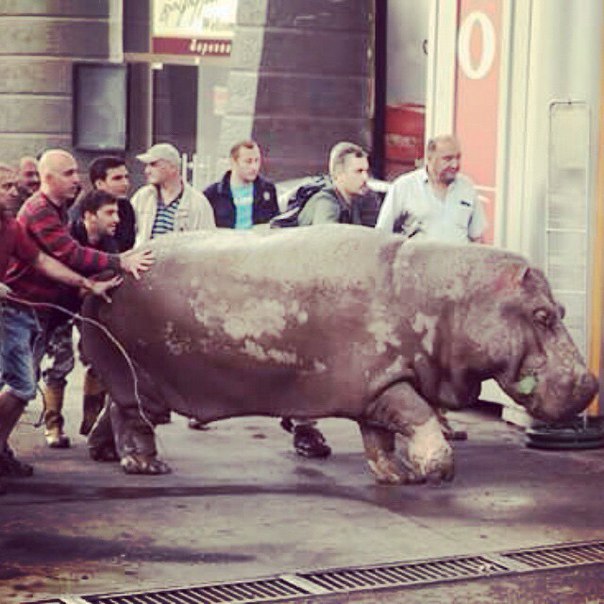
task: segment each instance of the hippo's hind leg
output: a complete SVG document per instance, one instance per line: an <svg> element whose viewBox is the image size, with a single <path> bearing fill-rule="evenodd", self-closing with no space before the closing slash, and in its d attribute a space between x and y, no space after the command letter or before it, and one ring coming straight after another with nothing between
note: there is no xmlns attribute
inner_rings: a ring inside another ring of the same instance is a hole
<svg viewBox="0 0 604 604"><path fill-rule="evenodd" d="M110 412L116 446L120 459L121 468L128 474L149 474L153 475L170 473L170 467L165 463L157 458L157 453L155 442L154 426L144 413L136 407L119 405L112 401Z"/></svg>
<svg viewBox="0 0 604 604"><path fill-rule="evenodd" d="M453 479L454 467L452 449L445 439L437 416L427 402L408 383L397 383L388 388L368 407L364 419L367 424L381 427L381 434L378 428L372 427L368 437L363 434L369 464L379 482L395 482L391 480L384 481L374 469L376 459L381 460L381 466L389 470L392 466L390 462L394 455L394 433L401 434L404 447L399 451L404 470L400 472L401 478L400 482L407 483L428 481L433 482ZM376 458L374 442L380 444Z"/></svg>
<svg viewBox="0 0 604 604"><path fill-rule="evenodd" d="M82 326L82 340L84 353L106 385L112 402L110 407L111 425L117 451L123 470L127 473L150 474L164 474L170 471L169 466L158 459L155 444L154 425L156 405L148 403L153 398L144 394L154 392L153 380L138 366L133 365L138 380L135 386L130 364L125 359L122 351L117 348L102 331L85 322Z"/></svg>
<svg viewBox="0 0 604 604"><path fill-rule="evenodd" d="M105 403L90 431L87 438L88 451L91 458L95 461L111 462L119 461L119 457L116 449L115 442L110 414L110 406L116 404L107 396Z"/></svg>

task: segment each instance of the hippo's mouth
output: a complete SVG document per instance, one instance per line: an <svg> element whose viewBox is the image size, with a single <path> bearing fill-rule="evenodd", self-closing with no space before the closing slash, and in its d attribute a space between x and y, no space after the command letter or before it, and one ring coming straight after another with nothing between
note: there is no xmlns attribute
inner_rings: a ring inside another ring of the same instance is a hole
<svg viewBox="0 0 604 604"><path fill-rule="evenodd" d="M596 377L585 371L585 374L571 383L548 385L541 381L534 373L527 373L506 387L504 383L499 383L502 387L515 401L523 406L530 415L537 419L545 421L556 421L571 417L584 410L598 390L598 383Z"/></svg>
<svg viewBox="0 0 604 604"><path fill-rule="evenodd" d="M531 373L517 376L517 379L506 379L502 376L494 377L503 390L517 403L523 406L532 416L539 406L538 385L539 383L537 377Z"/></svg>

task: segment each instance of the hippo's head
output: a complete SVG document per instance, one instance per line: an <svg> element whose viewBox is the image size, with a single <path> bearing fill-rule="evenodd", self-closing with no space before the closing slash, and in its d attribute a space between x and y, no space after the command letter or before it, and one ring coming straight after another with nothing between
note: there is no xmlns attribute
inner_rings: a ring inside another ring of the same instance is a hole
<svg viewBox="0 0 604 604"><path fill-rule="evenodd" d="M481 291L474 296L458 316L456 322L464 335L458 340L454 356L471 368L465 377L494 378L506 393L536 418L551 421L568 418L585 409L598 390L597 380L588 370L583 359L562 321L564 309L554 301L549 285L541 271L531 268L520 257L507 257L504 262L485 265Z"/></svg>

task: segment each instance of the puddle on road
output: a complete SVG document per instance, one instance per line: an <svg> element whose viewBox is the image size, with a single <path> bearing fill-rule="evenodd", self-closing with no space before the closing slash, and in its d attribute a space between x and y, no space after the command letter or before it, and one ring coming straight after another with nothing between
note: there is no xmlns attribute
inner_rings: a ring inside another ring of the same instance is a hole
<svg viewBox="0 0 604 604"><path fill-rule="evenodd" d="M91 537L83 537L62 535L55 532L13 531L10 535L0 538L0 567L4 572L8 572L17 565L37 565L67 563L82 560L93 561L104 560L113 561L117 560L133 562L204 563L232 563L247 562L254 559L254 556L221 552L202 552L185 548L177 548L154 546L146 541L140 542L129 540L107 540Z"/></svg>

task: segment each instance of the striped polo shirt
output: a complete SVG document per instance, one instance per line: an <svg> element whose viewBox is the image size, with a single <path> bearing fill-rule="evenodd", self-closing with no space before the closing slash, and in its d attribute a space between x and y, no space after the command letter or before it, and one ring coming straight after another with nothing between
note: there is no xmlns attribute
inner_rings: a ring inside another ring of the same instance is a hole
<svg viewBox="0 0 604 604"><path fill-rule="evenodd" d="M158 203L157 210L152 228L151 239L164 234L174 232L174 227L175 217L178 211L184 189L184 187L177 197L168 204L166 205L162 199L158 190Z"/></svg>

